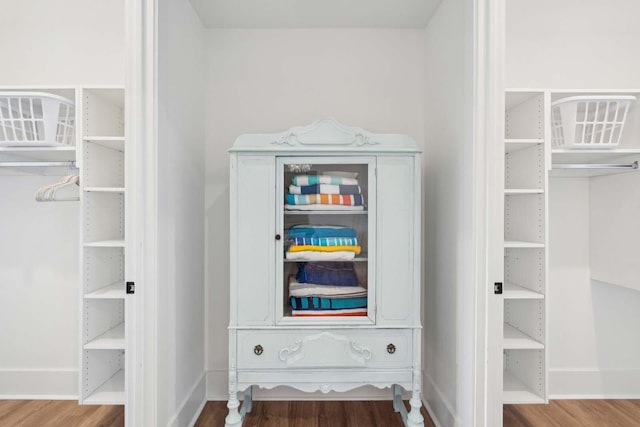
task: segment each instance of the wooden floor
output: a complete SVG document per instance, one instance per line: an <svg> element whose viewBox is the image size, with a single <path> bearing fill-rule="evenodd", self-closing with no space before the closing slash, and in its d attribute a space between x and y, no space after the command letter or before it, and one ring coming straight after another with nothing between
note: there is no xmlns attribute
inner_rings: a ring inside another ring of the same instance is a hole
<svg viewBox="0 0 640 427"><path fill-rule="evenodd" d="M504 427L632 427L640 427L640 400L555 400L546 405L505 405L503 412Z"/></svg>
<svg viewBox="0 0 640 427"><path fill-rule="evenodd" d="M0 400L0 426L7 427L122 427L124 423L124 406L102 406L86 405L80 406L77 401L23 400Z"/></svg>
<svg viewBox="0 0 640 427"><path fill-rule="evenodd" d="M399 427L404 427L401 416L393 411L392 401L254 401L252 412L245 417L244 427ZM227 413L226 402L208 402L194 427L213 427L224 426L224 419ZM425 420L425 427L435 427L423 407L422 414Z"/></svg>
<svg viewBox="0 0 640 427"><path fill-rule="evenodd" d="M391 401L326 401L306 402L255 401L251 415L247 416L243 427L399 427L403 425L399 415L393 412ZM506 405L504 409L504 427L640 427L640 400L556 400L547 405ZM124 411L122 406L79 406L76 401L28 401L6 400L0 402L0 427L122 427L124 423ZM227 410L225 402L208 402L196 423L196 427L223 427ZM425 427L435 427L423 407L422 413L425 420Z"/></svg>

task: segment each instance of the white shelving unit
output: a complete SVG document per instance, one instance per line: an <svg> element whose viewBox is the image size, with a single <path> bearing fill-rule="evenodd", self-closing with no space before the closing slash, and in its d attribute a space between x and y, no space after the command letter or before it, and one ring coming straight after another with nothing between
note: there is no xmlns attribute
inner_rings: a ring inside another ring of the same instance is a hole
<svg viewBox="0 0 640 427"><path fill-rule="evenodd" d="M543 344L514 327L505 322L504 327L504 336L503 345L504 349L543 349L545 345Z"/></svg>
<svg viewBox="0 0 640 427"><path fill-rule="evenodd" d="M81 168L81 196L82 294L80 299L82 316L80 393L80 404L125 404L125 386L124 377L126 356L125 279L125 256L126 248L125 225L125 198L126 188L124 176L125 155L124 120L124 90L109 88L83 88L79 97L81 116L79 121L79 161Z"/></svg>
<svg viewBox="0 0 640 427"><path fill-rule="evenodd" d="M60 147L4 147L0 146L0 161L63 161L76 161L76 146Z"/></svg>
<svg viewBox="0 0 640 427"><path fill-rule="evenodd" d="M124 281L121 281L99 288L94 291L90 292L84 294L84 299L124 299L125 295L125 285Z"/></svg>
<svg viewBox="0 0 640 427"><path fill-rule="evenodd" d="M503 377L503 402L506 404L538 404L545 403L545 400L538 395L534 390L529 387L523 382L518 379L508 371L505 370Z"/></svg>
<svg viewBox="0 0 640 427"><path fill-rule="evenodd" d="M503 320L503 403L545 403L547 399L546 346L546 293L547 275L547 199L548 185L547 170L550 157L547 150L548 130L546 121L548 98L544 91L507 91L505 102L505 130L504 153L505 157L504 210L504 278L503 295L504 303Z"/></svg>
<svg viewBox="0 0 640 427"><path fill-rule="evenodd" d="M88 247L117 248L123 248L125 247L125 243L124 239L114 239L112 240L108 240L88 242L84 244L84 247Z"/></svg>
<svg viewBox="0 0 640 427"><path fill-rule="evenodd" d="M83 191L88 192L95 192L114 193L124 193L126 188L122 187L84 187Z"/></svg>
<svg viewBox="0 0 640 427"><path fill-rule="evenodd" d="M506 282L504 285L503 296L504 294L504 299L544 299L544 294L529 289L523 286L521 286L511 283Z"/></svg>
<svg viewBox="0 0 640 427"><path fill-rule="evenodd" d="M124 392L124 370L119 370L98 387L95 390L91 395L84 399L84 404L107 405L120 404L124 404L125 397Z"/></svg>
<svg viewBox="0 0 640 427"><path fill-rule="evenodd" d="M505 240L504 244L505 248L544 248L544 243L531 242L525 241Z"/></svg>

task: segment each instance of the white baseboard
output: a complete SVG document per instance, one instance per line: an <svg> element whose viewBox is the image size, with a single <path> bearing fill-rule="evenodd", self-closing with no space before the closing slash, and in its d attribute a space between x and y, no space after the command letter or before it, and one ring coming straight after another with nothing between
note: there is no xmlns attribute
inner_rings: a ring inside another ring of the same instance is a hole
<svg viewBox="0 0 640 427"><path fill-rule="evenodd" d="M168 427L192 427L196 422L206 402L206 391L205 372L203 372L195 382L191 389L178 408L175 415L168 424Z"/></svg>
<svg viewBox="0 0 640 427"><path fill-rule="evenodd" d="M384 389L380 389L370 386L364 386L357 389L341 393L331 392L325 394L321 392L307 393L288 387L279 387L269 390L254 388L253 397L256 400L272 401L287 400L310 401L333 400L392 400L392 392L390 388ZM224 401L228 400L228 374L226 370L211 370L207 372L207 400L214 401ZM404 398L408 399L411 394L407 394Z"/></svg>
<svg viewBox="0 0 640 427"><path fill-rule="evenodd" d="M10 399L31 400L78 400L78 373L77 369L0 369L0 399L6 400Z"/></svg>
<svg viewBox="0 0 640 427"><path fill-rule="evenodd" d="M446 398L429 375L423 371L423 402L436 427L445 426L461 426L462 424L451 404Z"/></svg>
<svg viewBox="0 0 640 427"><path fill-rule="evenodd" d="M551 369L549 373L549 399L640 399L640 369L618 370L585 370Z"/></svg>

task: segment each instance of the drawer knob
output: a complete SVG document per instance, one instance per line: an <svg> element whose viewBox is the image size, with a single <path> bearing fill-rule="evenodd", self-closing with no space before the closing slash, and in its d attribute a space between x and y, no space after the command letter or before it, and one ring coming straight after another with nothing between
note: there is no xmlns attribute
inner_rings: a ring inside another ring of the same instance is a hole
<svg viewBox="0 0 640 427"><path fill-rule="evenodd" d="M262 346L260 345L256 345L254 348L254 354L258 355L258 356L262 355L264 350Z"/></svg>
<svg viewBox="0 0 640 427"><path fill-rule="evenodd" d="M394 344L391 343L387 345L387 352L390 354L394 354L396 350L396 348Z"/></svg>
<svg viewBox="0 0 640 427"><path fill-rule="evenodd" d="M275 239L277 240L281 240L281 236L280 234L276 234Z"/></svg>

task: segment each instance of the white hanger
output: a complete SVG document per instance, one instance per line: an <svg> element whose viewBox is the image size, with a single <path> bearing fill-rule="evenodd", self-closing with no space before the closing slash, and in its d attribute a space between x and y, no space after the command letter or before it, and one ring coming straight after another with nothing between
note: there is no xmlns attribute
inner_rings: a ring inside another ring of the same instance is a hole
<svg viewBox="0 0 640 427"><path fill-rule="evenodd" d="M43 187L39 189L36 193L36 200L41 202L44 201L78 201L80 197L68 198L56 198L56 193L59 189L76 184L74 185L79 185L79 175L68 175L60 182Z"/></svg>

